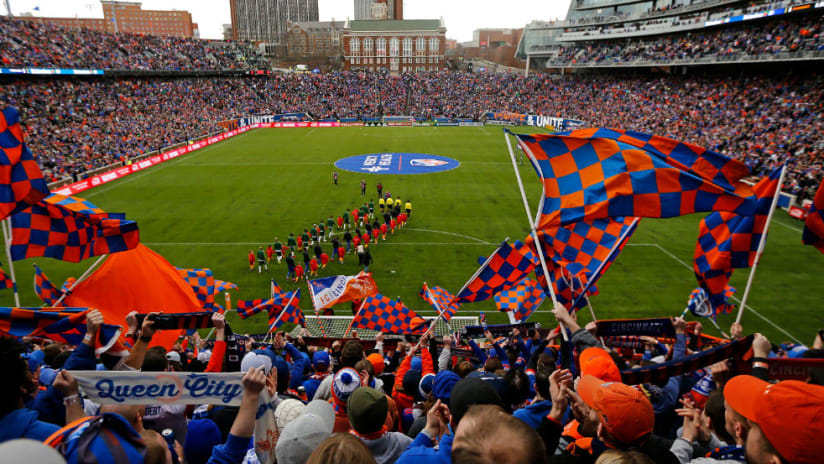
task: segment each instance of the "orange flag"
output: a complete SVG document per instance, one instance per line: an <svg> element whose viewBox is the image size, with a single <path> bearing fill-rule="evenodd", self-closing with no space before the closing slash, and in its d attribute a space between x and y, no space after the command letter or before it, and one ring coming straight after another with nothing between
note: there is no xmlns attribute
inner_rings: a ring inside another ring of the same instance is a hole
<svg viewBox="0 0 824 464"><path fill-rule="evenodd" d="M167 313L198 312L203 310L191 288L180 276L179 272L163 257L141 243L134 249L109 255L101 266L86 279L75 286L71 294L64 299L65 306L95 308L101 311L107 323L116 324L124 324L126 315L133 310L143 313L159 311ZM181 330L164 330L156 333L150 345L171 348L182 332Z"/></svg>

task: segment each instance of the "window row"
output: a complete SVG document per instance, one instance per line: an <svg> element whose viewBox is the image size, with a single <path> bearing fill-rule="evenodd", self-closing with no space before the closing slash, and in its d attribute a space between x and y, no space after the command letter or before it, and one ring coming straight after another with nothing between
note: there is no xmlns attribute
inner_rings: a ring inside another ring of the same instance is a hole
<svg viewBox="0 0 824 464"><path fill-rule="evenodd" d="M377 50L379 54L385 54L387 42L385 38L380 37L375 40L370 37L365 37L362 41L356 37L350 38L350 50L353 52L361 51L361 44L362 48L365 52L371 52L373 48ZM389 52L391 56L398 56L400 53L400 40L396 38L389 39ZM412 56L413 49L412 44L412 38L408 37L403 39L403 56ZM419 51L426 50L427 40L423 37L418 37L415 42L415 49ZM429 51L438 51L440 43L438 38L433 37L428 40Z"/></svg>
<svg viewBox="0 0 824 464"><path fill-rule="evenodd" d="M392 63L413 64L414 61L415 64L438 63L439 59L435 55L427 58L416 58L413 60L413 58L404 58L400 60L395 59L364 57L350 57L350 64L385 64Z"/></svg>

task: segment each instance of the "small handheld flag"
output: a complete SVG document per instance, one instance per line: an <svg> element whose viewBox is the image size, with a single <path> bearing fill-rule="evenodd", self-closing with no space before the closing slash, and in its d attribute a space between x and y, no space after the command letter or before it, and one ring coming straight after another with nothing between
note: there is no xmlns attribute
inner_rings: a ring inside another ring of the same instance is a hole
<svg viewBox="0 0 824 464"><path fill-rule="evenodd" d="M48 306L54 306L55 302L62 296L63 292L55 287L50 281L38 265L34 264L35 271L34 282L34 290L37 296Z"/></svg>
<svg viewBox="0 0 824 464"><path fill-rule="evenodd" d="M423 333L426 326L426 321L401 303L379 294L365 298L361 307L351 323L350 328L358 328L374 330L383 333L403 334L410 333Z"/></svg>
<svg viewBox="0 0 824 464"><path fill-rule="evenodd" d="M455 297L449 292L441 287L424 284L419 294L425 301L438 311L443 311L443 318L447 323L452 318L460 307L460 303L453 301ZM431 293L432 298L429 297Z"/></svg>
<svg viewBox="0 0 824 464"><path fill-rule="evenodd" d="M478 302L492 298L494 294L517 283L536 268L537 259L528 247L518 240L511 246L505 240L489 257L486 261L455 296L453 302Z"/></svg>

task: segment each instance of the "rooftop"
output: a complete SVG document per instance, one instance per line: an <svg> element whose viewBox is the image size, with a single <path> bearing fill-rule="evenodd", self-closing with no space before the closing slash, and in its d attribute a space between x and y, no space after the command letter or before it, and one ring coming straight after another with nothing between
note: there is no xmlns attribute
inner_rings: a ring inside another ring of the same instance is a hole
<svg viewBox="0 0 824 464"><path fill-rule="evenodd" d="M441 27L441 20L435 19L418 19L414 20L349 20L349 26L352 32L364 32L387 31L389 32L402 31L437 30Z"/></svg>

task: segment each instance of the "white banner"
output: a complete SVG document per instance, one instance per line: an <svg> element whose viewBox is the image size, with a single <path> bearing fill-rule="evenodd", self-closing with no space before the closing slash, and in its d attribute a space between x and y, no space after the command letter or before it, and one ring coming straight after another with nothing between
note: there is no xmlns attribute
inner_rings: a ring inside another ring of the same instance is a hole
<svg viewBox="0 0 824 464"><path fill-rule="evenodd" d="M219 373L161 372L123 371L70 371L77 380L79 385L92 401L102 404L130 404L134 405L157 404L215 404L227 406L240 406L243 390L241 372Z"/></svg>

